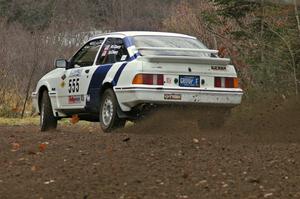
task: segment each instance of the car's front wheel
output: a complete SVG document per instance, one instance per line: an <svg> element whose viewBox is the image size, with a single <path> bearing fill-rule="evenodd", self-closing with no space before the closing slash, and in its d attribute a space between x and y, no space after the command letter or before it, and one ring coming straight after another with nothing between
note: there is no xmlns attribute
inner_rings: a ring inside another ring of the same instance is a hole
<svg viewBox="0 0 300 199"><path fill-rule="evenodd" d="M40 128L42 132L52 130L57 128L57 120L53 114L50 98L47 91L45 91L42 93L42 97L40 107Z"/></svg>
<svg viewBox="0 0 300 199"><path fill-rule="evenodd" d="M101 102L100 106L99 117L101 127L104 132L110 132L115 129L117 128L124 127L126 120L124 119L119 118L117 113L118 103L115 95L112 89L108 89L104 91Z"/></svg>

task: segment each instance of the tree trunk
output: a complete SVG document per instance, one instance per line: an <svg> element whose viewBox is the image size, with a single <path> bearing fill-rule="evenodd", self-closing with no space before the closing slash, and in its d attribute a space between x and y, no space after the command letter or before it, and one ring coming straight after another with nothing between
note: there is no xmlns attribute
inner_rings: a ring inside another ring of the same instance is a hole
<svg viewBox="0 0 300 199"><path fill-rule="evenodd" d="M263 42L264 40L263 41L264 31L264 23L265 11L264 4L264 0L261 0L261 27L260 36L261 42L260 40L261 44L261 62L265 61L264 60L264 51L265 47Z"/></svg>
<svg viewBox="0 0 300 199"><path fill-rule="evenodd" d="M37 64L38 55L37 40L35 31L32 35L33 40L34 44L34 53L33 60L34 58L33 63L33 68L30 74L30 75L27 86L26 91L26 95L22 110L21 117L22 118L24 117L25 109L26 111L26 106L29 96L32 80L38 63Z"/></svg>
<svg viewBox="0 0 300 199"><path fill-rule="evenodd" d="M300 39L300 21L298 11L298 7L297 2L298 1L294 0L294 3L295 15L297 23L298 30L299 36Z"/></svg>
<svg viewBox="0 0 300 199"><path fill-rule="evenodd" d="M299 38L300 40L300 21L298 11L298 7L297 2L298 1L294 0L294 3L295 15L297 23ZM298 82L299 84L296 74L296 65L294 69L295 76L295 80L297 85L296 88L297 89L296 94L298 94Z"/></svg>

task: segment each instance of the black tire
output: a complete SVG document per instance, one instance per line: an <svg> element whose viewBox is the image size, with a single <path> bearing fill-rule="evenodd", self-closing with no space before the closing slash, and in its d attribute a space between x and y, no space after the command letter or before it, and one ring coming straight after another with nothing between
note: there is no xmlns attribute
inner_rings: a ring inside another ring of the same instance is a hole
<svg viewBox="0 0 300 199"><path fill-rule="evenodd" d="M99 116L100 125L103 131L107 133L108 133L117 128L121 128L125 126L126 120L124 119L119 118L117 112L118 106L119 106L115 95L112 89L109 89L105 90L101 99L100 107Z"/></svg>
<svg viewBox="0 0 300 199"><path fill-rule="evenodd" d="M40 128L42 132L43 132L56 129L57 127L57 120L53 114L50 98L47 91L44 91L42 94L41 102L40 107Z"/></svg>

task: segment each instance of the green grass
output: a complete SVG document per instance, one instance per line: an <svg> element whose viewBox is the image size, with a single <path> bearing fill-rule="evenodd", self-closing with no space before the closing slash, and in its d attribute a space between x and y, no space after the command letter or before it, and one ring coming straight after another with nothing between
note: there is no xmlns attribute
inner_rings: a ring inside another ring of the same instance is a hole
<svg viewBox="0 0 300 199"><path fill-rule="evenodd" d="M0 117L0 126L11 126L28 125L39 125L39 117L27 117L22 119L20 118L10 118Z"/></svg>
<svg viewBox="0 0 300 199"><path fill-rule="evenodd" d="M0 117L0 126L16 126L33 125L39 125L39 117L26 117L22 119L20 118L12 118ZM68 120L70 119L63 119L59 121L59 124L66 126L70 125L74 125ZM80 121L75 125L86 126L88 126L92 123L85 121Z"/></svg>

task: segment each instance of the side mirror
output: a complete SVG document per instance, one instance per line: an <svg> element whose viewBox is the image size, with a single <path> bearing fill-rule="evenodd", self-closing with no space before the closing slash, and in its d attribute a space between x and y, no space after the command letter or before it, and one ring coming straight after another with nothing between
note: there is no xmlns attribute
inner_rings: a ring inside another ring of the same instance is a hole
<svg viewBox="0 0 300 199"><path fill-rule="evenodd" d="M55 60L55 63L54 64L56 68L67 68L68 64L68 61L64 59L59 59Z"/></svg>

